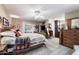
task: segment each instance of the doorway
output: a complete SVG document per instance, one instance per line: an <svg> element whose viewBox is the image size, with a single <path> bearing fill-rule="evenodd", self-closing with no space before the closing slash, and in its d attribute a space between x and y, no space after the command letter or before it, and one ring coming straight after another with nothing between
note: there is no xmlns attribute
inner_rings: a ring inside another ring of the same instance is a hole
<svg viewBox="0 0 79 59"><path fill-rule="evenodd" d="M59 37L59 27L58 22L60 21L56 20L54 21L55 27L54 25L55 29L55 37Z"/></svg>

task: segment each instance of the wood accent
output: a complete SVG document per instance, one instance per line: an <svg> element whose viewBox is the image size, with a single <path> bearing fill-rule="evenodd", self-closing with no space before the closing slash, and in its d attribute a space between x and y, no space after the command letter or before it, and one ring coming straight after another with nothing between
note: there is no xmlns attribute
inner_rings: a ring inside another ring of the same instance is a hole
<svg viewBox="0 0 79 59"><path fill-rule="evenodd" d="M53 31L51 30L49 30L49 35L50 37L53 36Z"/></svg>
<svg viewBox="0 0 79 59"><path fill-rule="evenodd" d="M71 29L71 20L73 19L68 19L66 20L67 22L68 29Z"/></svg>
<svg viewBox="0 0 79 59"><path fill-rule="evenodd" d="M75 17L75 18L66 19L67 24L68 28L68 30L66 30L62 29L60 32L60 44L61 44L68 47L73 48L75 44L76 45L79 45L79 29L71 29L71 26L72 22L70 22L74 19L79 19L79 17Z"/></svg>
<svg viewBox="0 0 79 59"><path fill-rule="evenodd" d="M2 55L22 55L23 53L23 55L28 52L35 49L46 45L43 43L39 43L41 44L34 45L30 47L26 48L19 49L12 51L14 52L8 53L2 53L4 54L0 53Z"/></svg>
<svg viewBox="0 0 79 59"><path fill-rule="evenodd" d="M79 19L79 17L75 17L73 18L69 18L72 19Z"/></svg>
<svg viewBox="0 0 79 59"><path fill-rule="evenodd" d="M70 30L61 30L60 39L60 44L61 44L68 47L73 48L75 44L76 45L79 45L79 29L72 29Z"/></svg>
<svg viewBox="0 0 79 59"><path fill-rule="evenodd" d="M63 32L61 28L59 38L60 38L59 43L62 44L63 44Z"/></svg>
<svg viewBox="0 0 79 59"><path fill-rule="evenodd" d="M12 55L13 54L14 55L23 54L35 49L41 47L45 45L46 44L43 43L39 44L32 46L28 48L17 50L13 51ZM9 52L8 54L10 54Z"/></svg>
<svg viewBox="0 0 79 59"><path fill-rule="evenodd" d="M26 53L37 48L44 46L47 46L43 43L39 43L41 44L33 45L29 45L29 46L28 48L27 44L24 44L18 45L14 51L10 53L7 53L3 52L3 50L0 51L0 55L17 55Z"/></svg>

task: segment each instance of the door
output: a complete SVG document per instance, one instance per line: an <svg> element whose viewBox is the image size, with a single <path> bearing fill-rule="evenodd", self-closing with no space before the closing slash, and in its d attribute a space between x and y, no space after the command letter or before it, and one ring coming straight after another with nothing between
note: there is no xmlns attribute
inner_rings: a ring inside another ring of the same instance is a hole
<svg viewBox="0 0 79 59"><path fill-rule="evenodd" d="M56 20L54 21L55 25L55 37L59 37L58 25L58 21Z"/></svg>

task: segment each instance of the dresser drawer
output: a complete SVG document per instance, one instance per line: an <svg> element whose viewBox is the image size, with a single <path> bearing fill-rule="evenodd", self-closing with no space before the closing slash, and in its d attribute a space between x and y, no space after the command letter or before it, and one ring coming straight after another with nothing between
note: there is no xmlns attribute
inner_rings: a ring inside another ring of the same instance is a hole
<svg viewBox="0 0 79 59"><path fill-rule="evenodd" d="M62 32L66 35L69 35L75 33L75 31L69 30L68 31L64 31Z"/></svg>
<svg viewBox="0 0 79 59"><path fill-rule="evenodd" d="M64 41L74 42L75 39L73 38L63 38L63 42Z"/></svg>
<svg viewBox="0 0 79 59"><path fill-rule="evenodd" d="M75 45L79 45L79 40L76 40L75 43Z"/></svg>
<svg viewBox="0 0 79 59"><path fill-rule="evenodd" d="M74 45L79 45L79 28L78 30L76 29L73 29L69 30L63 30L61 34L62 34L61 37L60 41L61 39L62 41L61 40L62 44L71 48L73 48Z"/></svg>
<svg viewBox="0 0 79 59"><path fill-rule="evenodd" d="M73 36L69 35L68 36L66 35L62 37L64 38L62 39L66 38L70 40L73 39L77 38L76 37L76 36L71 35Z"/></svg>
<svg viewBox="0 0 79 59"><path fill-rule="evenodd" d="M75 40L71 39L72 40L64 38L63 43L63 45L68 46L68 47L73 48L74 42L74 41Z"/></svg>
<svg viewBox="0 0 79 59"><path fill-rule="evenodd" d="M69 47L69 48L73 48L73 45L66 42L64 42L63 45Z"/></svg>
<svg viewBox="0 0 79 59"><path fill-rule="evenodd" d="M74 43L69 41L63 41L63 45L64 45L68 47L73 48Z"/></svg>
<svg viewBox="0 0 79 59"><path fill-rule="evenodd" d="M63 43L74 44L74 42L66 40L64 40Z"/></svg>

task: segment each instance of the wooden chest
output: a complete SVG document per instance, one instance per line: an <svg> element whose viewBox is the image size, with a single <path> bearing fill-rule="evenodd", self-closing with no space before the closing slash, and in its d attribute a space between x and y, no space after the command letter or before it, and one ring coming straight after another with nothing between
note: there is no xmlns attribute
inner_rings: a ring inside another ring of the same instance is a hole
<svg viewBox="0 0 79 59"><path fill-rule="evenodd" d="M61 44L68 47L73 48L75 44L76 45L79 45L79 30L77 29L74 29L70 30L62 30L60 36L60 44Z"/></svg>

